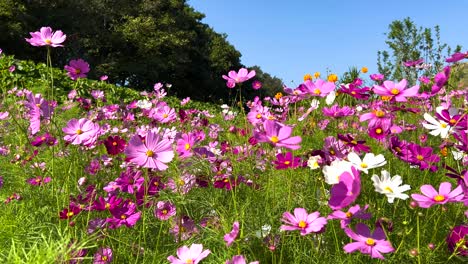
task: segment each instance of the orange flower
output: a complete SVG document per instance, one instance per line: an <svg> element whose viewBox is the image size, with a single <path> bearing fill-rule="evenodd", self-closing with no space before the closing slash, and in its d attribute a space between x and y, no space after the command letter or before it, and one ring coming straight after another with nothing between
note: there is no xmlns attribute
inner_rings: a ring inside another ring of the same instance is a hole
<svg viewBox="0 0 468 264"><path fill-rule="evenodd" d="M361 70L362 73L367 73L368 72L368 68L366 67L362 67Z"/></svg>
<svg viewBox="0 0 468 264"><path fill-rule="evenodd" d="M336 82L338 80L338 76L335 74L330 74L327 79L328 79L329 82Z"/></svg>
<svg viewBox="0 0 468 264"><path fill-rule="evenodd" d="M303 80L305 81L310 80L311 82L313 78L312 75L308 74L306 74L303 76Z"/></svg>

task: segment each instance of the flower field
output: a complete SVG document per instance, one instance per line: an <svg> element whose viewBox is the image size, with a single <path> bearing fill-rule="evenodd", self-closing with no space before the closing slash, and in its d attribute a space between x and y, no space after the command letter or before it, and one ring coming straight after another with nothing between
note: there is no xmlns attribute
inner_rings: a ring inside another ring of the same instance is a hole
<svg viewBox="0 0 468 264"><path fill-rule="evenodd" d="M245 81L255 79L255 72L244 68L231 71L222 76L233 95L231 104L216 105L171 97L171 84L157 83L146 91L140 92L106 83L107 75L96 81L85 79L92 66L78 57L60 69L52 67L54 51L66 44L66 35L45 26L25 40L47 56L46 64L34 64L0 52L0 200L0 258L3 263L337 263L366 263L370 261L397 263L463 263L468 255L468 209L468 90L459 75L463 72L468 53L454 53L434 76L423 76L413 85L406 80L388 80L381 74L367 74L366 67L350 83L340 83L334 73L322 79L320 74L306 75L303 83L296 87L285 87L274 96L248 100L241 95L245 89L263 89L258 80L248 87Z"/></svg>

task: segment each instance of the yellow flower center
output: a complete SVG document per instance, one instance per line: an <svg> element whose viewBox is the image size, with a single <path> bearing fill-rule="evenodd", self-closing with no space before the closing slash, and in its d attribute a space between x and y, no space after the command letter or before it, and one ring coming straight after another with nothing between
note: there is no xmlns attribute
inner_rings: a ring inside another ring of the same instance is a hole
<svg viewBox="0 0 468 264"><path fill-rule="evenodd" d="M279 140L277 136L273 136L270 138L271 142L275 143L275 144L279 142Z"/></svg>
<svg viewBox="0 0 468 264"><path fill-rule="evenodd" d="M421 155L417 155L416 159L417 157L417 160L421 161L425 158Z"/></svg>
<svg viewBox="0 0 468 264"><path fill-rule="evenodd" d="M369 246L371 246L375 245L375 241L371 238L368 238L365 243Z"/></svg>
<svg viewBox="0 0 468 264"><path fill-rule="evenodd" d="M361 168L365 168L364 169L368 167L369 166L365 163L362 163L360 164Z"/></svg>
<svg viewBox="0 0 468 264"><path fill-rule="evenodd" d="M300 228L304 228L308 225L307 224L305 221L301 220L298 224L298 225Z"/></svg>
<svg viewBox="0 0 468 264"><path fill-rule="evenodd" d="M185 263L188 264L193 264L193 262L194 264L193 259L187 259Z"/></svg>
<svg viewBox="0 0 468 264"><path fill-rule="evenodd" d="M169 115L165 113L164 115L163 113L163 118L167 118L168 116Z"/></svg>
<svg viewBox="0 0 468 264"><path fill-rule="evenodd" d="M382 129L380 128L378 128L375 130L376 134L381 134L382 133Z"/></svg>
<svg viewBox="0 0 468 264"><path fill-rule="evenodd" d="M453 125L458 121L456 120L452 118L452 119L449 120L449 122L452 126Z"/></svg>
<svg viewBox="0 0 468 264"><path fill-rule="evenodd" d="M44 42L49 45L52 43L51 39L45 39Z"/></svg>
<svg viewBox="0 0 468 264"><path fill-rule="evenodd" d="M40 178L36 178L35 181L36 183L40 183L41 181L41 179Z"/></svg>
<svg viewBox="0 0 468 264"><path fill-rule="evenodd" d="M387 187L383 189L389 192L392 193L393 193L393 191L390 187L387 186Z"/></svg>
<svg viewBox="0 0 468 264"><path fill-rule="evenodd" d="M385 116L385 112L384 112L381 110L375 110L374 112L375 116L380 118Z"/></svg>
<svg viewBox="0 0 468 264"><path fill-rule="evenodd" d="M77 135L80 135L84 132L80 129L77 129L76 132Z"/></svg>
<svg viewBox="0 0 468 264"><path fill-rule="evenodd" d="M396 95L398 95L400 92L401 91L395 88L393 88L392 90L391 88L391 92L390 90L391 94Z"/></svg>
<svg viewBox="0 0 468 264"><path fill-rule="evenodd" d="M353 140L352 139L351 144L356 145L359 143L355 140Z"/></svg>
<svg viewBox="0 0 468 264"><path fill-rule="evenodd" d="M284 163L285 165L289 165L290 163L290 161L285 161Z"/></svg>
<svg viewBox="0 0 468 264"><path fill-rule="evenodd" d="M354 91L352 91L351 94L354 95L357 93Z"/></svg>
<svg viewBox="0 0 468 264"><path fill-rule="evenodd" d="M447 124L443 123L440 124L441 128L446 128L447 126Z"/></svg>
<svg viewBox="0 0 468 264"><path fill-rule="evenodd" d="M395 151L398 153L402 152L401 151L401 148L399 147L395 147Z"/></svg>
<svg viewBox="0 0 468 264"><path fill-rule="evenodd" d="M267 119L270 120L275 120L276 118L274 116L270 115L270 117L269 115Z"/></svg>
<svg viewBox="0 0 468 264"><path fill-rule="evenodd" d="M109 209L110 207L110 203L106 203L105 206L106 209Z"/></svg>
<svg viewBox="0 0 468 264"><path fill-rule="evenodd" d="M119 144L117 142L113 142L112 144L113 146L117 146Z"/></svg>
<svg viewBox="0 0 468 264"><path fill-rule="evenodd" d="M440 195L436 195L433 199L435 200L433 201L440 202L441 202L445 200L445 196L438 194Z"/></svg>
<svg viewBox="0 0 468 264"><path fill-rule="evenodd" d="M319 95L321 93L320 89L316 89L318 88L314 89L313 93L317 95Z"/></svg>
<svg viewBox="0 0 468 264"><path fill-rule="evenodd" d="M163 211L162 209L162 214L166 215L168 212L165 208Z"/></svg>
<svg viewBox="0 0 468 264"><path fill-rule="evenodd" d="M256 117L257 119L261 119L262 115L261 114L257 114Z"/></svg>
<svg viewBox="0 0 468 264"><path fill-rule="evenodd" d="M81 72L81 70L79 69L75 69L75 74L80 74Z"/></svg>
<svg viewBox="0 0 468 264"><path fill-rule="evenodd" d="M71 217L75 214L71 211L67 213L66 215L67 217Z"/></svg>
<svg viewBox="0 0 468 264"><path fill-rule="evenodd" d="M154 156L154 152L151 150L147 150L146 153L147 157L153 157Z"/></svg>
<svg viewBox="0 0 468 264"><path fill-rule="evenodd" d="M346 218L351 218L353 215L351 212L346 212Z"/></svg>
<svg viewBox="0 0 468 264"><path fill-rule="evenodd" d="M186 149L184 150L189 150L191 147L189 143L186 143L184 147Z"/></svg>
<svg viewBox="0 0 468 264"><path fill-rule="evenodd" d="M275 98L278 100L283 96L281 92L277 92L279 93L276 93Z"/></svg>
<svg viewBox="0 0 468 264"><path fill-rule="evenodd" d="M123 220L124 220L128 217L126 215L122 214L120 218Z"/></svg>
<svg viewBox="0 0 468 264"><path fill-rule="evenodd" d="M101 259L103 261L107 261L108 259L108 257L106 256L102 256Z"/></svg>

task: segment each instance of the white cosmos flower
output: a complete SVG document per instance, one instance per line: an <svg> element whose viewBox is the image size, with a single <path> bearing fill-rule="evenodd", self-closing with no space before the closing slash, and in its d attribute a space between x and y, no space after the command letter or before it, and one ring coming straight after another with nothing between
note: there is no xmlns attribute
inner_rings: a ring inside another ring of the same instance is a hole
<svg viewBox="0 0 468 264"><path fill-rule="evenodd" d="M327 105L329 105L333 104L334 100L335 102L336 95L335 91L332 91L326 96L326 100L325 101Z"/></svg>
<svg viewBox="0 0 468 264"><path fill-rule="evenodd" d="M339 179L341 175L345 172L349 172L352 176L352 172L351 168L353 164L347 161L341 160L334 160L329 166L325 166L322 170L323 173L325 178L325 182L328 184L335 184L339 183Z"/></svg>
<svg viewBox="0 0 468 264"><path fill-rule="evenodd" d="M371 179L372 179L374 187L376 192L386 195L389 203L393 203L394 199L397 198L404 200L410 197L402 192L404 192L411 189L410 185L405 184L401 186L402 182L401 176L397 175L391 177L389 172L383 170L381 172L382 178L379 178L379 176L374 174Z"/></svg>
<svg viewBox="0 0 468 264"><path fill-rule="evenodd" d="M434 136L436 136L440 135L443 139L447 138L448 135L451 128L451 126L445 122L437 120L429 114L425 113L424 115L424 119L429 123L424 123L423 126L427 129L432 130L428 133Z"/></svg>
<svg viewBox="0 0 468 264"><path fill-rule="evenodd" d="M308 159L307 164L307 166L312 170L314 170L320 168L320 166L319 162L320 162L322 158L319 156L312 156Z"/></svg>
<svg viewBox="0 0 468 264"><path fill-rule="evenodd" d="M372 153L366 153L366 154L362 160L361 159L358 154L354 152L350 152L348 155L348 159L358 170L362 171L367 174L368 174L368 170L371 169L383 166L387 163L384 156L382 154L376 155Z"/></svg>
<svg viewBox="0 0 468 264"><path fill-rule="evenodd" d="M141 100L137 101L136 106L142 109L146 109L147 110L151 108L152 107L152 103L149 101L145 99L143 100Z"/></svg>

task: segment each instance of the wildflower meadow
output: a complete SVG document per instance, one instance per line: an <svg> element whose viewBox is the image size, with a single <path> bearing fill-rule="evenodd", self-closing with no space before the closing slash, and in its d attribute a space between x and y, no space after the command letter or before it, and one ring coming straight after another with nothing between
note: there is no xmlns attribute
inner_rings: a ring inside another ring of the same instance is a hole
<svg viewBox="0 0 468 264"><path fill-rule="evenodd" d="M405 79L389 80L381 73L369 73L364 66L349 82L343 83L337 75L307 74L297 87L277 87L282 90L272 97L245 98L245 90L262 90L262 82L255 81L256 71L244 68L234 69L221 76L232 95L230 103L219 105L176 98L171 93L171 84L157 82L143 92L107 83L108 75L94 81L86 78L94 66L79 57L58 68L52 67L56 51L66 45L69 32L43 27L24 39L45 57L43 64L18 59L0 51L0 200L0 259L5 263L272 263L463 263L468 255L468 115L468 85L461 76L466 73L468 53L458 52L445 59L446 63L435 75L421 77L414 84ZM410 61L404 66L413 69L423 61Z"/></svg>

